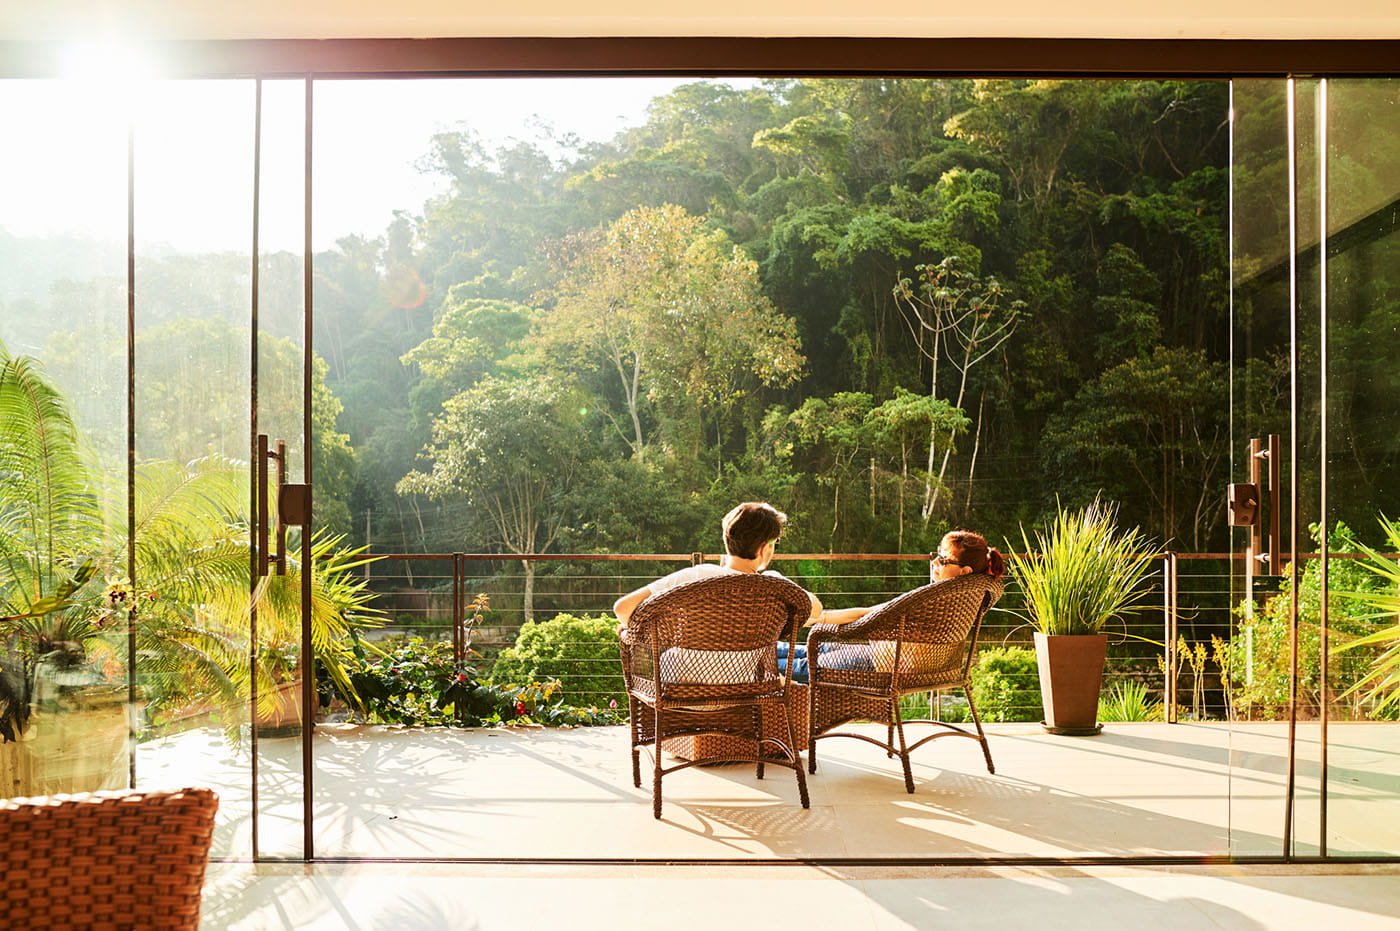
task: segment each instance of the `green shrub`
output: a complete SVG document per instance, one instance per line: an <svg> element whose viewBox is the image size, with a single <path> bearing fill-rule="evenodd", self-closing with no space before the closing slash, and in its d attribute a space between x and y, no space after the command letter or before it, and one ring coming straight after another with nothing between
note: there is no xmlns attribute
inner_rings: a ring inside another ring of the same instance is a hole
<svg viewBox="0 0 1400 931"><path fill-rule="evenodd" d="M1229 643L1219 643L1215 658L1228 687L1227 695L1238 718L1246 720L1270 720L1287 718L1291 683L1291 576L1286 568L1277 594L1265 596L1261 605L1241 604L1237 631ZM1342 643L1371 632L1372 601L1385 587L1385 582L1357 560L1334 559L1328 567L1328 623L1333 644ZM1321 560L1308 560L1301 567L1298 606L1298 700L1305 714L1316 716L1321 700ZM1352 650L1333 654L1329 687L1340 692L1363 677L1378 651ZM1377 716L1357 692L1333 700L1332 714L1344 719L1363 720ZM1329 552L1351 552L1361 547L1352 530L1338 521L1328 539ZM1310 529L1316 542L1321 546L1320 529L1314 524Z"/></svg>
<svg viewBox="0 0 1400 931"><path fill-rule="evenodd" d="M1034 650L1020 647L1002 647L984 650L979 653L971 675L973 696L979 715L985 721L999 722L1038 721L1043 717L1037 662Z"/></svg>
<svg viewBox="0 0 1400 931"><path fill-rule="evenodd" d="M1017 647L1003 647L980 651L970 674L972 692L979 716L983 722L1039 721L1042 717L1038 672L1034 650ZM959 690L943 692L940 711L935 711L933 716L947 723L963 723L971 720L967 702ZM927 693L916 693L901 697L901 712L906 719L930 717L930 703Z"/></svg>
<svg viewBox="0 0 1400 931"><path fill-rule="evenodd" d="M579 708L563 704L557 682L530 681L522 684L498 685L477 681L472 667L453 665L451 643L410 637L375 657L359 648L349 676L365 705L365 718L371 723L390 723L430 726L477 726L523 721L553 725L592 725L620 723L623 716L611 708Z"/></svg>
<svg viewBox="0 0 1400 931"><path fill-rule="evenodd" d="M620 707L626 706L626 692L621 671L616 619L606 616L578 617L568 614L561 614L543 622L527 622L519 632L514 647L503 650L492 669L491 678L498 683L517 684L558 680L562 687L564 697L573 704L605 706L615 699Z"/></svg>

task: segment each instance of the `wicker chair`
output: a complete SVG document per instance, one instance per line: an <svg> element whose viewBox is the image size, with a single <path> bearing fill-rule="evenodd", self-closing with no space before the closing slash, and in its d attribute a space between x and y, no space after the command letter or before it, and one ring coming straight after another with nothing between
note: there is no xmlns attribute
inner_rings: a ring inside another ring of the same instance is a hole
<svg viewBox="0 0 1400 931"><path fill-rule="evenodd" d="M810 616L810 597L799 587L784 579L749 573L709 577L648 597L634 612L622 637L621 657L629 698L633 784L641 787L640 748L650 746L653 759L653 814L661 818L663 775L703 762L754 762L762 779L766 762L790 768L796 773L802 808L810 805L792 721L787 709L789 679L778 669L775 644L781 638L793 644L798 629ZM661 743L671 738L714 734L737 739L718 742L720 753L663 767Z"/></svg>
<svg viewBox="0 0 1400 931"><path fill-rule="evenodd" d="M0 897L0 928L198 929L202 887L218 802L213 790L193 788L169 791L112 791L0 801L0 833L12 854Z"/></svg>
<svg viewBox="0 0 1400 931"><path fill-rule="evenodd" d="M810 744L807 758L810 772L816 773L818 738L842 736L869 741L900 757L907 791L915 792L908 754L938 737L965 736L980 742L990 772L995 772L991 754L968 686L969 672L983 616L1002 594L1003 583L984 574L973 574L930 584L896 598L860 620L846 625L815 625L808 635ZM967 698L976 733L931 718L905 722L902 718L898 701L905 694L937 691L961 687ZM887 740L883 743L867 735L832 729L860 720L887 724ZM904 724L927 723L943 728L911 745L906 742Z"/></svg>

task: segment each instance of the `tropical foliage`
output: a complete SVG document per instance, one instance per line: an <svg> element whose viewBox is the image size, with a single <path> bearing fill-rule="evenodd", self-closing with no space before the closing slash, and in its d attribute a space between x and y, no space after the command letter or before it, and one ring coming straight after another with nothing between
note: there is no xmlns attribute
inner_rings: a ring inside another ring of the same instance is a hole
<svg viewBox="0 0 1400 931"><path fill-rule="evenodd" d="M265 711L277 687L297 666L302 565L289 554L287 573L268 577L251 590L248 528L239 516L247 490L247 465L213 457L191 462L153 461L140 464L135 472L129 524L127 495L101 486L86 463L69 406L30 357L0 355L0 466L8 480L0 485L0 580L4 595L5 677L0 711L5 739L15 739L27 724L35 675L57 664L69 670L65 682L104 688L124 684L130 670L125 632L135 628L137 680L149 714L158 722L193 708L209 708L235 736L256 674ZM318 664L352 701L356 695L343 666L349 629L375 622L362 581L349 573L359 564L336 536L312 540L312 608L309 620ZM256 651L249 641L250 605L259 619ZM299 552L293 532L288 550Z"/></svg>
<svg viewBox="0 0 1400 931"><path fill-rule="evenodd" d="M1340 630L1335 656L1366 659L1367 666L1355 675L1345 691L1344 696L1372 704L1371 715L1393 719L1400 717L1400 563L1371 547L1357 542L1357 546L1367 557L1358 567L1373 576L1372 585L1348 592L1334 580L1331 584L1343 592L1342 598L1359 602L1373 611L1355 617L1353 623L1362 629ZM1400 524L1382 515L1378 518L1390 553L1400 552Z"/></svg>
<svg viewBox="0 0 1400 931"><path fill-rule="evenodd" d="M595 704L584 707L566 704L559 681L511 678L503 681L482 681L471 666L454 666L451 643L411 637L373 655L356 647L349 677L363 701L361 715L367 722L433 726L477 726L507 723L536 723L552 725L585 725L614 724L623 719L615 701L605 708Z"/></svg>
<svg viewBox="0 0 1400 931"><path fill-rule="evenodd" d="M1114 683L1105 695L1100 696L1097 716L1100 722L1131 722L1158 721L1163 718L1163 710L1161 702L1152 702L1149 698L1147 685L1139 680L1131 679Z"/></svg>
<svg viewBox="0 0 1400 931"><path fill-rule="evenodd" d="M1368 552L1368 559L1331 558L1328 562L1327 634L1333 645L1329 660L1329 693L1322 692L1322 560L1306 560L1300 568L1297 593L1298 669L1295 694L1304 715L1319 715L1324 702L1332 704L1331 714L1347 719L1364 718L1379 712L1374 706L1384 698L1383 678L1385 637L1374 621L1385 616L1395 565L1358 540L1349 525L1337 523L1326 540L1329 553ZM1292 681L1292 608L1295 597L1291 583L1291 569L1286 569L1277 593L1239 608L1235 636L1217 647L1217 664L1229 682L1228 691L1235 715L1242 719L1279 719L1287 716ZM1322 545L1319 527L1310 528L1317 546Z"/></svg>

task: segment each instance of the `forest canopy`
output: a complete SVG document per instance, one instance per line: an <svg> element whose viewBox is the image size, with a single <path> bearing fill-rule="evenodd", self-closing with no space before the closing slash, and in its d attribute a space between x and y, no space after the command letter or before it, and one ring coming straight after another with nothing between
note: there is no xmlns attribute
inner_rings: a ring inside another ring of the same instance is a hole
<svg viewBox="0 0 1400 931"><path fill-rule="evenodd" d="M741 88L699 81L652 100L645 123L557 158L543 141L488 149L468 125L435 136L425 164L451 186L375 240L350 239L318 258L317 335L359 464L348 512L377 514L375 538L409 549L518 551L524 539L562 551L683 552L716 545L712 527L737 498L765 497L793 516L789 539L798 552L927 551L950 525L978 526L995 535L1101 493L1122 504L1124 519L1185 550L1224 546L1220 509L1201 505L1219 490L1227 448L1226 89L1221 83L1151 82L779 79ZM496 495L474 472L550 471L526 498ZM494 412L510 396L522 400L517 423L502 423ZM497 428L532 437L528 453L491 432Z"/></svg>
<svg viewBox="0 0 1400 931"><path fill-rule="evenodd" d="M739 499L766 498L792 515L786 543L795 552L927 552L949 526L974 526L998 541L1054 510L1103 496L1121 504L1122 519L1179 550L1216 550L1227 544L1217 496L1228 463L1227 86L1221 82L871 79L698 80L651 100L644 119L602 143L538 136L488 144L466 120L428 139L419 166L443 182L438 196L402 208L380 236L349 236L314 256L314 444L319 522L384 552L682 552L718 550L717 518ZM138 257L138 446L144 455L239 455L237 430L213 430L245 403L247 257L155 253ZM117 319L97 327L86 304L122 283L59 281L51 287L44 322L7 306L17 345L32 345L46 326L59 335L40 353L82 408L111 409L111 389L82 383L93 345L120 346ZM302 354L294 321L301 290L299 256L273 252L261 260L265 377L294 385ZM160 398L204 384L232 399L205 420L167 418ZM262 417L297 442L297 410L265 402ZM1265 340L1249 363L1264 381L1277 373L1277 357Z"/></svg>

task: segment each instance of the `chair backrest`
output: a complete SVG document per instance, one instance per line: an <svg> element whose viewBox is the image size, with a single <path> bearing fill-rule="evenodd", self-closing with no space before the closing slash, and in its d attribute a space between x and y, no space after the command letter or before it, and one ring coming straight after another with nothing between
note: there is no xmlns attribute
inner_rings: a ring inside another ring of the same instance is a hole
<svg viewBox="0 0 1400 931"><path fill-rule="evenodd" d="M986 612L1002 595L1004 587L1001 581L985 574L976 573L926 585L893 599L858 622L860 635L870 641L874 668L878 672L896 672L901 687L942 684L966 675L982 620Z"/></svg>
<svg viewBox="0 0 1400 931"><path fill-rule="evenodd" d="M201 893L218 802L217 796L211 789L193 788L167 791L113 791L0 801L0 834L11 853L0 894L0 926L12 928L85 927L198 928Z"/></svg>
<svg viewBox="0 0 1400 931"><path fill-rule="evenodd" d="M779 639L792 641L798 628L810 617L811 603L806 591L784 578L748 573L707 577L651 596L638 607L629 620L629 630L636 639L638 659L649 654L648 666L660 675L639 668L635 673L658 680L662 697L740 696L770 691L783 680L777 665L775 645Z"/></svg>

